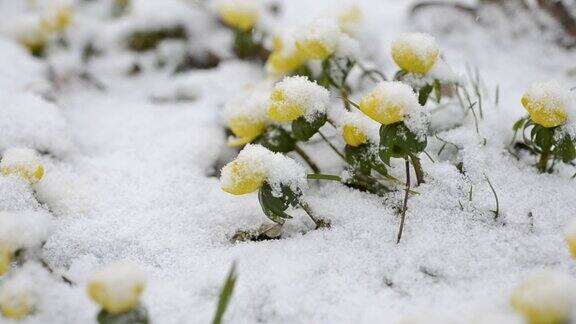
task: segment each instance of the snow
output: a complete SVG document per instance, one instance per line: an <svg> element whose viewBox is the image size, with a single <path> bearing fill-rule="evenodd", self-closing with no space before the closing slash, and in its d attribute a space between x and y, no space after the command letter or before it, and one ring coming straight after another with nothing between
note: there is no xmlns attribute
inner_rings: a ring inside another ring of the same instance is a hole
<svg viewBox="0 0 576 324"><path fill-rule="evenodd" d="M9 245L15 251L21 248L29 248L38 247L47 240L53 229L52 216L44 211L32 211L6 211L0 212L0 237L2 242Z"/></svg>
<svg viewBox="0 0 576 324"><path fill-rule="evenodd" d="M42 151L46 175L34 188L14 177L0 177L0 208L1 212L53 214L54 230L37 254L55 271L53 275L32 259L0 279L1 286L21 270L33 279L39 307L24 323L93 323L99 308L88 297L85 287L92 273L116 260L127 260L147 272L147 287L141 298L154 323L206 323L212 319L220 288L233 260L238 262L238 282L225 320L229 323L368 323L381 322L398 323L411 319L445 323L522 323L509 301L518 284L535 270L554 270L574 279L576 266L565 243L565 229L576 213L574 166L557 163L554 173L540 174L534 169L535 157L522 151L517 158L509 153L513 122L527 115L519 100L532 83L556 78L565 90L573 87L576 80L568 71L574 64L574 50L560 49L539 33L511 31L508 23L496 14L490 20L480 11L482 26L456 11L434 12L436 20L422 14L408 19L409 6L415 1L399 0L377 1L359 0L371 61L390 78L397 69L390 57L391 42L402 32L427 32L435 37L446 61L459 76L468 66L480 69L484 117L478 116L478 133L472 114L455 105L432 113L431 133L453 144L446 144L429 133L427 151L435 161L420 156L427 182L413 189L419 193L410 197L402 243L395 244L403 192L395 191L381 198L331 182L310 181L304 197L316 214L331 221L331 229L315 230L302 210L292 211L279 240L233 244L228 240L239 230L254 230L267 223L255 195L233 196L221 191L217 171L238 154L227 146L222 109L249 84L256 84L266 76L261 63L240 61L226 55L217 68L174 74L155 65L155 53L127 53L120 45L103 41L142 27L184 23L193 33L188 49L217 49L226 54L232 35L204 10L182 1L134 0L134 5L152 8L145 16L135 11L118 19L109 19L103 2L77 2L69 50L52 48L47 61L30 57L16 41L0 37L0 96L1 151L22 145ZM278 25L303 26L335 6L334 1L283 0ZM326 145L315 138L308 144L299 143L325 173L340 174L344 164ZM56 87L45 75L50 65L56 74L86 70L107 87L102 91L77 78L61 78ZM106 51L85 65L79 59L83 40L93 37ZM352 88L351 100L356 101L376 84L367 79ZM321 130L339 148L344 147L340 133L328 125ZM26 4L6 0L0 3L3 18ZM389 174L404 180L402 161L393 161ZM499 198L500 215L494 220L495 200L485 177L489 178ZM136 60L144 66L141 74L130 77L125 73ZM328 114L343 104L334 97L327 107ZM155 97L174 98L181 94L193 99L154 101ZM72 279L72 286L61 281L60 274ZM497 85L499 89L499 103L494 99ZM464 174L456 166L462 162Z"/></svg>
<svg viewBox="0 0 576 324"><path fill-rule="evenodd" d="M440 51L437 43L434 37L428 34L424 33L411 33L402 35L392 42L392 47L393 51L397 49L400 50L407 50L414 54L422 60L426 60L430 56L438 56Z"/></svg>
<svg viewBox="0 0 576 324"><path fill-rule="evenodd" d="M9 279L8 281L4 282L0 288L0 310L4 313L12 312L21 313L29 312L33 311L37 300L37 298L34 287L34 281L26 272L21 272Z"/></svg>

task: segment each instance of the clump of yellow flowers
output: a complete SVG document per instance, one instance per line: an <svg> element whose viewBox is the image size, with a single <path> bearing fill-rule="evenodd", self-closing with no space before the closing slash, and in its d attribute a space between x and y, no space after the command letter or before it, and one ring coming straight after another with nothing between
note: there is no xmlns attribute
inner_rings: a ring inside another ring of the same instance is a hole
<svg viewBox="0 0 576 324"><path fill-rule="evenodd" d="M5 151L2 156L2 160L0 162L0 173L5 176L14 175L32 184L36 183L42 179L44 175L44 168L35 150L27 148L13 148Z"/></svg>
<svg viewBox="0 0 576 324"><path fill-rule="evenodd" d="M574 306L576 299L576 285L573 278L562 273L550 272L537 273L529 277L521 284L517 288L513 293L510 300L512 307L523 316L527 323L532 324L556 324L569 323L571 319L571 312Z"/></svg>
<svg viewBox="0 0 576 324"><path fill-rule="evenodd" d="M534 83L522 97L521 102L524 107L529 113L529 117L522 118L513 125L514 132L522 131L525 147L540 156L537 167L540 172L546 172L551 171L550 160L552 160L552 166L556 160L568 163L576 159L576 138L573 115L576 110L576 105L568 89L557 82ZM529 136L525 135L529 130Z"/></svg>
<svg viewBox="0 0 576 324"><path fill-rule="evenodd" d="M5 282L0 289L0 312L5 317L14 320L20 320L31 314L35 308L37 298L29 278L23 273L19 273Z"/></svg>
<svg viewBox="0 0 576 324"><path fill-rule="evenodd" d="M120 261L109 265L97 272L93 274L88 283L87 290L90 297L93 301L103 308L98 315L98 319L99 323L106 323L113 319L118 320L125 318L138 318L142 322L147 323L147 314L145 308L140 305L140 298L145 286L145 281L143 273L134 265L126 261Z"/></svg>

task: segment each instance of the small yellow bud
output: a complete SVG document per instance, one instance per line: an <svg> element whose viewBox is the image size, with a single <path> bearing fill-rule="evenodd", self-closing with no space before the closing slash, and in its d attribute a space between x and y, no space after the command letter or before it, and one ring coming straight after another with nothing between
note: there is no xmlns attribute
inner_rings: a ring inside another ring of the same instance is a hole
<svg viewBox="0 0 576 324"><path fill-rule="evenodd" d="M44 168L39 159L35 151L27 148L13 148L5 151L1 161L0 162L0 171L4 176L13 175L18 176L32 184L41 180L44 175Z"/></svg>
<svg viewBox="0 0 576 324"><path fill-rule="evenodd" d="M528 112L532 121L544 127L549 128L559 126L565 124L568 118L565 101L566 91L560 86L554 83L543 83L539 84L534 84L524 95L521 100L521 103Z"/></svg>
<svg viewBox="0 0 576 324"><path fill-rule="evenodd" d="M271 101L268 110L268 116L273 120L280 122L289 122L294 120L300 117L304 114L304 108L288 99L285 93L282 89L274 89L270 97Z"/></svg>
<svg viewBox="0 0 576 324"><path fill-rule="evenodd" d="M12 262L14 251L10 246L2 242L0 242L0 276L4 275L10 268L10 266Z"/></svg>
<svg viewBox="0 0 576 324"><path fill-rule="evenodd" d="M419 106L417 99L413 91L408 85L398 82L391 82L383 81L376 88L361 99L359 103L359 109L370 118L384 125L388 125L403 121L405 116L409 114L412 110Z"/></svg>
<svg viewBox="0 0 576 324"><path fill-rule="evenodd" d="M279 74L287 74L293 71L299 67L304 63L304 59L299 52L296 52L291 55L285 55L279 51L275 51L270 54L267 61L267 65L269 69L272 73Z"/></svg>
<svg viewBox="0 0 576 324"><path fill-rule="evenodd" d="M255 3L249 0L229 0L221 3L219 7L219 15L223 22L236 29L243 31L249 31L254 27L259 17L258 9Z"/></svg>
<svg viewBox="0 0 576 324"><path fill-rule="evenodd" d="M139 303L140 298L145 286L144 280L142 274L132 265L126 262L117 262L101 270L93 275L87 286L88 293L92 300L98 304L106 311L113 314L123 313L134 309Z"/></svg>
<svg viewBox="0 0 576 324"><path fill-rule="evenodd" d="M356 147L361 145L367 142L367 136L356 126L352 124L347 124L343 126L342 131L343 137L345 141L348 145Z"/></svg>
<svg viewBox="0 0 576 324"><path fill-rule="evenodd" d="M361 22L362 18L362 13L360 9L357 5L351 5L344 8L337 14L338 24L342 30L347 33L353 32L355 27Z"/></svg>
<svg viewBox="0 0 576 324"><path fill-rule="evenodd" d="M515 290L511 297L510 301L513 308L524 317L529 324L558 324L567 323L569 319L574 296L574 284L571 277L568 277L561 273L545 272L531 276Z"/></svg>
<svg viewBox="0 0 576 324"><path fill-rule="evenodd" d="M241 195L253 192L259 189L263 184L267 177L265 171L252 164L247 160L236 159L223 167L221 174L221 182L222 190L234 195Z"/></svg>
<svg viewBox="0 0 576 324"><path fill-rule="evenodd" d="M29 283L24 276L16 276L5 283L0 290L0 312L7 318L15 320L21 320L33 312L35 307L36 297L31 288Z"/></svg>
<svg viewBox="0 0 576 324"><path fill-rule="evenodd" d="M325 60L334 53L334 48L329 44L324 42L320 40L296 40L296 45L302 56L308 59L312 59Z"/></svg>
<svg viewBox="0 0 576 324"><path fill-rule="evenodd" d="M427 34L419 33L413 33L400 38L393 42L392 47L392 55L393 59L402 70L412 73L424 75L429 72L439 59L439 49L433 37Z"/></svg>
<svg viewBox="0 0 576 324"><path fill-rule="evenodd" d="M232 138L228 141L228 145L233 146L240 146L251 142L265 131L266 125L264 121L256 120L253 118L246 116L240 116L234 117L229 121L229 126L232 132L238 137Z"/></svg>

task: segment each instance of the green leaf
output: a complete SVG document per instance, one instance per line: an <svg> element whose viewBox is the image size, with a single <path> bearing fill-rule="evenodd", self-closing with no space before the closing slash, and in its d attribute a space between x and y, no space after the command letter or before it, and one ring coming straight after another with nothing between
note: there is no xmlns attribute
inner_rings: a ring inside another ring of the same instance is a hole
<svg viewBox="0 0 576 324"><path fill-rule="evenodd" d="M435 79L433 85L437 103L440 103L442 95L442 86L439 79Z"/></svg>
<svg viewBox="0 0 576 324"><path fill-rule="evenodd" d="M299 193L295 193L288 187L282 186L281 191L282 195L279 197L274 196L271 187L267 182L259 190L258 196L261 207L265 215L271 220L279 224L283 224L286 219L290 219L293 218L284 211L291 205L294 206L298 203Z"/></svg>
<svg viewBox="0 0 576 324"><path fill-rule="evenodd" d="M406 158L410 155L417 155L425 149L427 142L426 138L419 140L417 136L406 127L402 121L391 125L382 125L380 129L380 143L379 154L381 159L385 164L390 165L390 158Z"/></svg>
<svg viewBox="0 0 576 324"><path fill-rule="evenodd" d="M321 127L325 124L327 120L327 116L323 113L324 114L319 114L311 121L306 120L304 117L300 117L292 122L292 132L294 137L298 140L302 141L306 141L311 138L315 134L316 134Z"/></svg>
<svg viewBox="0 0 576 324"><path fill-rule="evenodd" d="M356 171L366 175L370 175L372 166L372 160L371 155L369 151L369 144L365 144L356 147L348 145L347 144L344 151L346 159L352 168Z"/></svg>
<svg viewBox="0 0 576 324"><path fill-rule="evenodd" d="M523 126L526 121L526 118L522 118L515 122L512 128L514 131L518 131Z"/></svg>
<svg viewBox="0 0 576 324"><path fill-rule="evenodd" d="M140 305L139 306L129 311L123 313L115 314L110 313L104 310L100 311L97 317L98 324L148 324L149 322L148 315L146 309Z"/></svg>
<svg viewBox="0 0 576 324"><path fill-rule="evenodd" d="M563 163L568 163L576 158L576 148L574 143L570 137L569 135L566 135L556 146L553 152L555 156L557 156L562 159Z"/></svg>
<svg viewBox="0 0 576 324"><path fill-rule="evenodd" d="M554 133L554 128L547 128L536 124L532 129L531 134L531 138L535 145L543 151L547 150L552 146L554 141L553 137Z"/></svg>
<svg viewBox="0 0 576 324"><path fill-rule="evenodd" d="M294 150L295 145L295 141L290 134L290 133L280 126L276 125L270 125L267 129L265 133L254 142L260 144L273 152L284 153Z"/></svg>
<svg viewBox="0 0 576 324"><path fill-rule="evenodd" d="M236 265L237 264L233 263L229 271L228 275L224 284L220 292L219 297L218 303L215 315L213 319L212 324L221 324L225 312L231 299L235 286L237 280L236 269Z"/></svg>
<svg viewBox="0 0 576 324"><path fill-rule="evenodd" d="M434 88L433 85L427 85L425 86L419 90L418 100L420 105L423 106L425 105L429 97L429 96L433 89Z"/></svg>

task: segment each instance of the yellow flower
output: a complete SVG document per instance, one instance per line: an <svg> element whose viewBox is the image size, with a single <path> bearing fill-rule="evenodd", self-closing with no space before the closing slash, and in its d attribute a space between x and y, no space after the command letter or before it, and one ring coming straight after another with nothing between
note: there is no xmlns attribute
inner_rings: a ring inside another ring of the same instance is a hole
<svg viewBox="0 0 576 324"><path fill-rule="evenodd" d="M220 4L219 11L220 18L228 25L236 29L243 31L248 31L252 29L256 23L259 17L259 13L257 8L254 3L248 0L232 0L230 1L226 1Z"/></svg>
<svg viewBox="0 0 576 324"><path fill-rule="evenodd" d="M31 183L35 183L41 180L44 175L44 166L41 164L35 151L27 148L15 148L5 151L1 161L0 162L0 171L4 176L15 175L20 177Z"/></svg>
<svg viewBox="0 0 576 324"><path fill-rule="evenodd" d="M559 86L553 83L545 83L541 84L534 84L524 95L520 101L529 114L531 119L536 123L547 128L559 126L566 123L568 116L563 97L563 89Z"/></svg>
<svg viewBox="0 0 576 324"><path fill-rule="evenodd" d="M302 33L301 37L297 38L295 43L303 58L308 59L313 59L324 60L331 56L336 50L341 34L340 28L335 21L328 19L318 19L307 27Z"/></svg>
<svg viewBox="0 0 576 324"><path fill-rule="evenodd" d="M49 32L62 32L71 24L73 12L71 6L61 6L52 9L46 14L42 17L41 22L41 28Z"/></svg>
<svg viewBox="0 0 576 324"><path fill-rule="evenodd" d="M145 286L144 281L140 273L131 264L124 262L119 262L109 266L94 274L87 286L88 293L92 300L98 304L106 311L113 314L123 313L132 310L139 304L140 298Z"/></svg>
<svg viewBox="0 0 576 324"><path fill-rule="evenodd" d="M273 120L280 122L289 122L294 120L302 116L305 112L304 108L300 105L291 100L282 89L274 89L270 97L270 105L268 109L268 116Z"/></svg>
<svg viewBox="0 0 576 324"><path fill-rule="evenodd" d="M337 17L339 26L343 31L350 34L362 19L362 13L360 9L357 5L351 5L344 8L338 13Z"/></svg>
<svg viewBox="0 0 576 324"><path fill-rule="evenodd" d="M566 240L569 250L575 260L576 258L576 221L569 229L565 236Z"/></svg>
<svg viewBox="0 0 576 324"><path fill-rule="evenodd" d="M36 298L29 286L29 282L21 280L26 278L17 276L4 284L0 293L0 312L7 318L15 320L21 320L33 312L35 307Z"/></svg>
<svg viewBox="0 0 576 324"><path fill-rule="evenodd" d="M255 166L254 164L247 160L237 159L224 166L221 173L221 180L222 190L234 195L241 195L253 192L257 190L262 186L268 176L265 171Z"/></svg>
<svg viewBox="0 0 576 324"><path fill-rule="evenodd" d="M233 146L240 146L251 142L265 131L266 125L264 121L256 120L254 118L247 116L240 116L231 118L228 124L231 130L237 137L232 138L228 141L228 145Z"/></svg>
<svg viewBox="0 0 576 324"><path fill-rule="evenodd" d="M345 141L348 145L356 147L361 145L367 142L367 136L356 126L352 124L347 124L343 126L342 131L343 137Z"/></svg>
<svg viewBox="0 0 576 324"><path fill-rule="evenodd" d="M574 292L574 286L570 277L566 277L562 274L550 273L540 273L529 278L515 290L511 297L510 301L512 306L518 313L522 314L529 324L558 324L567 323L569 319L571 310L571 305Z"/></svg>
<svg viewBox="0 0 576 324"><path fill-rule="evenodd" d="M419 106L416 97L412 90L408 85L398 82L381 82L376 88L361 99L359 103L359 109L370 118L382 124L388 125L403 121L405 116L412 110Z"/></svg>
<svg viewBox="0 0 576 324"><path fill-rule="evenodd" d="M269 67L270 71L276 74L287 74L293 71L299 67L304 63L304 59L299 52L296 52L291 55L285 55L280 51L273 51L269 56L267 62L267 66Z"/></svg>
<svg viewBox="0 0 576 324"><path fill-rule="evenodd" d="M1 242L0 243L0 276L4 275L10 268L11 263L13 258L13 254L14 252L12 248L6 244Z"/></svg>
<svg viewBox="0 0 576 324"><path fill-rule="evenodd" d="M435 41L430 35L419 33L410 34L396 40L392 45L392 55L393 59L402 70L412 73L424 75L429 72L439 59L439 50Z"/></svg>

